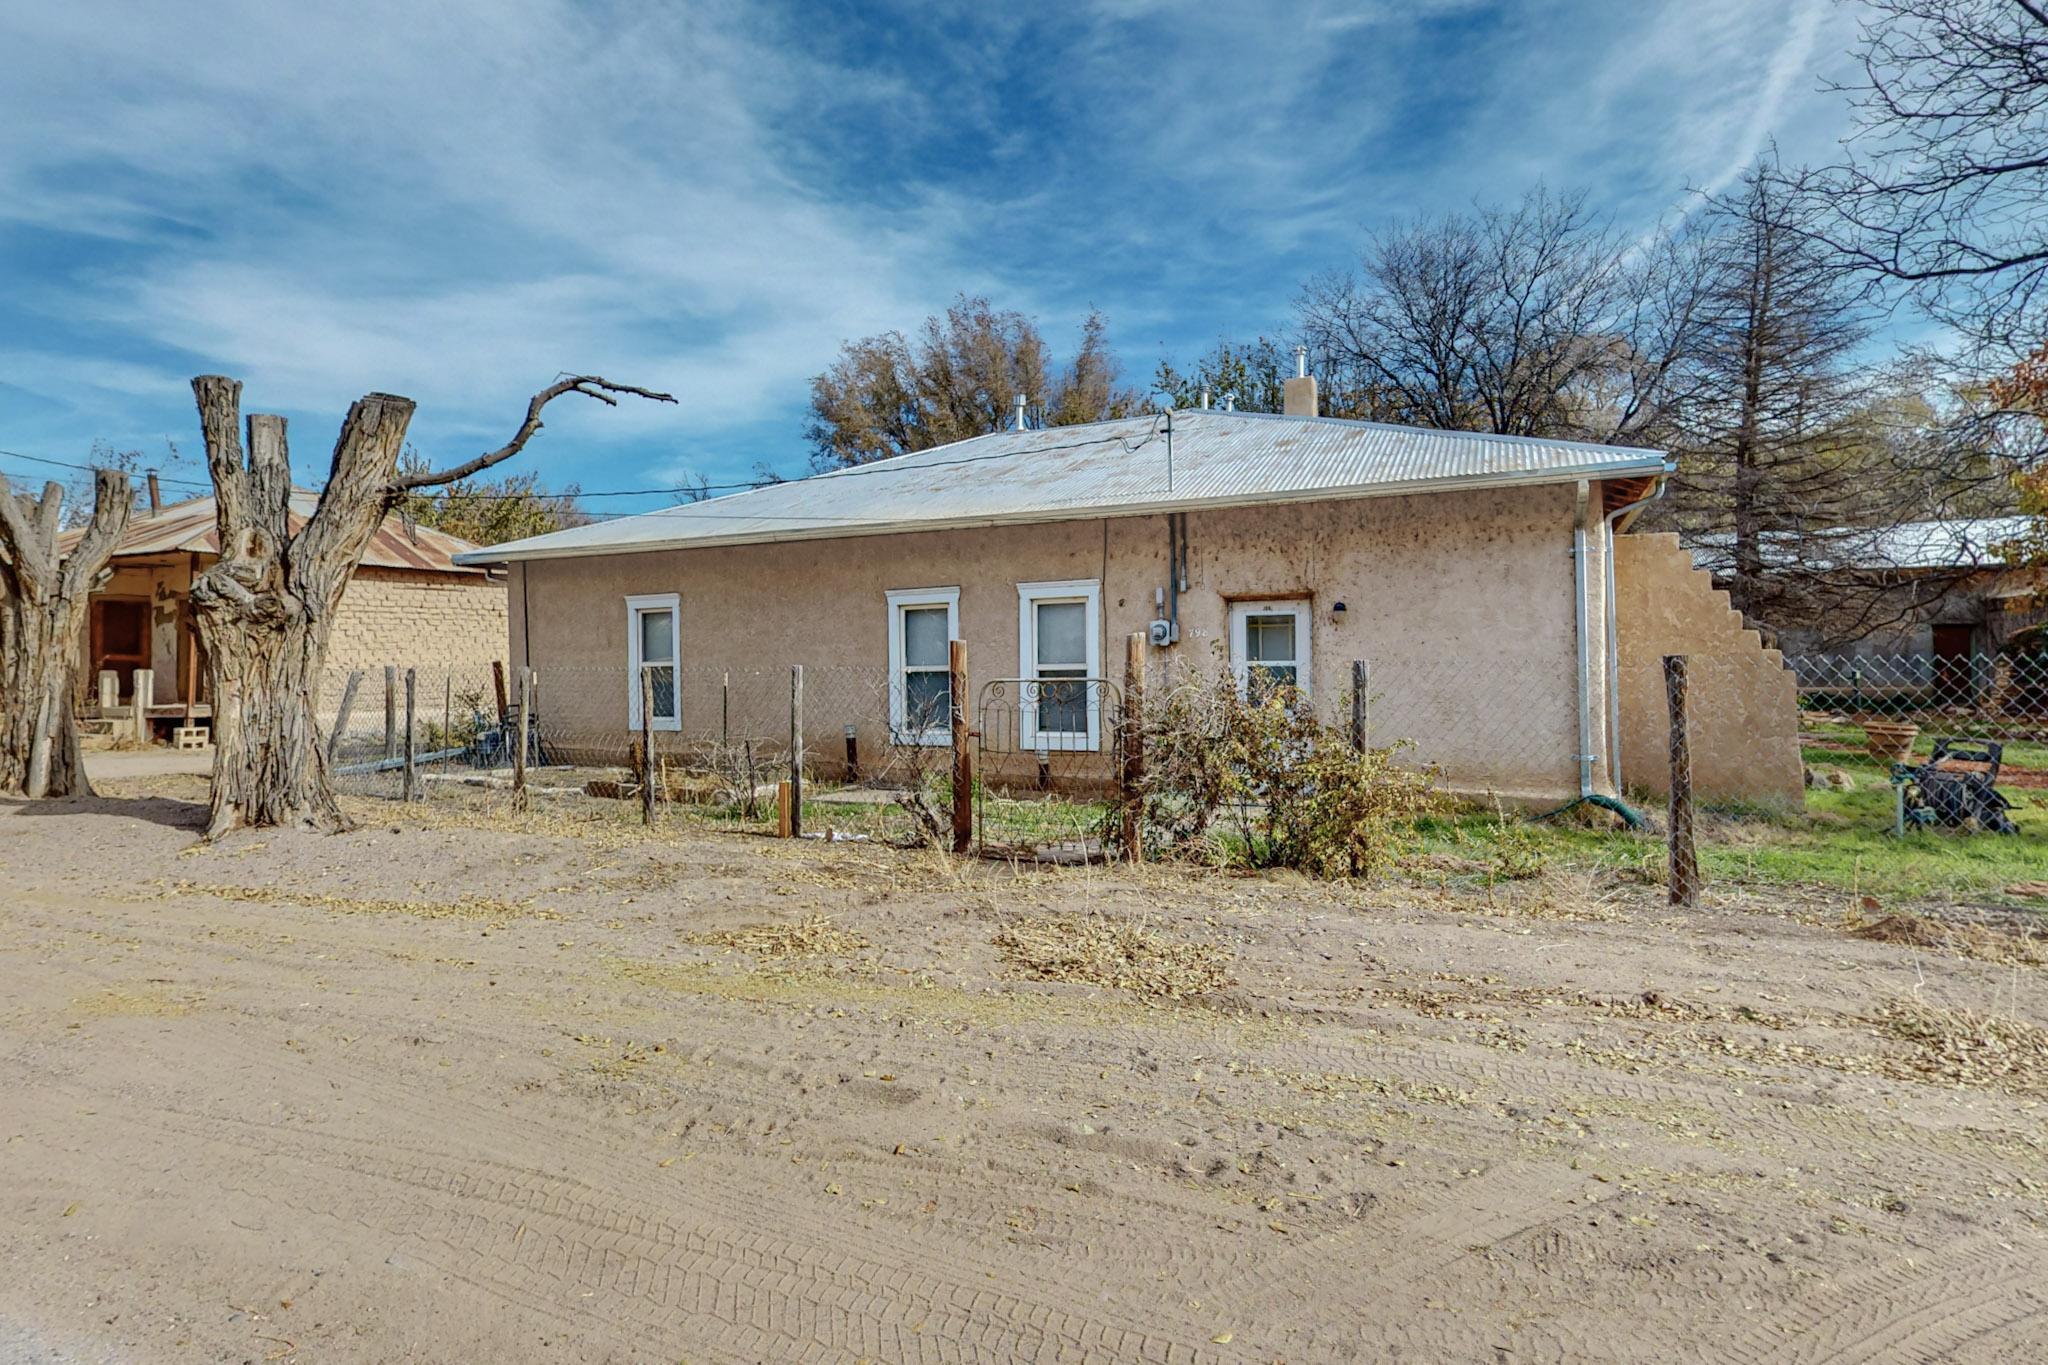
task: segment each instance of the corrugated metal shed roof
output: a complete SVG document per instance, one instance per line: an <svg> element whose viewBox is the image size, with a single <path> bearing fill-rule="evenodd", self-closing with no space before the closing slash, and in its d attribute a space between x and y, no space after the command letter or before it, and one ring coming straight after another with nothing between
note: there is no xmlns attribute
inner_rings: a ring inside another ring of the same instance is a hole
<svg viewBox="0 0 2048 1365"><path fill-rule="evenodd" d="M1170 443L1165 415L1028 431L1008 430L901 457L702 502L565 530L466 553L459 562L482 563L1066 519L1260 503L1371 496L1662 472L1666 459L1657 451L1338 420L1186 409L1172 414Z"/></svg>
<svg viewBox="0 0 2048 1365"><path fill-rule="evenodd" d="M206 496L164 506L158 514L133 517L113 553L117 558L184 552L219 555L219 540L215 498ZM468 575L484 572L481 568L456 562L456 556L479 548L467 540L421 525L409 533L396 513L387 516L371 541L361 563L373 567ZM291 496L289 526L295 534L316 511L320 494L309 490L295 490ZM66 535L65 548L83 533L82 528Z"/></svg>
<svg viewBox="0 0 2048 1365"><path fill-rule="evenodd" d="M2035 518L2022 516L1914 521L1881 528L1838 527L1817 529L1809 533L1765 532L1761 538L1764 563L1769 567L1825 571L1841 568L1871 570L1930 570L2004 567L2003 545L2026 538L2036 526ZM1712 533L1696 537L1689 546L1695 566L1713 571L1732 572L1734 538L1726 533Z"/></svg>

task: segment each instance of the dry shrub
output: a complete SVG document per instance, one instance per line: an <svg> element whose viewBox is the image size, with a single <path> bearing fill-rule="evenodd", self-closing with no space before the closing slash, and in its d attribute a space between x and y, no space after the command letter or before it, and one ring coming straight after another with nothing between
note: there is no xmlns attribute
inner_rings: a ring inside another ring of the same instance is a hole
<svg viewBox="0 0 2048 1365"><path fill-rule="evenodd" d="M1850 928L1850 936L1868 941L1924 948L2003 965L2041 965L2044 959L2038 947L2022 937L1975 925L1951 924L1907 912L1895 912Z"/></svg>
<svg viewBox="0 0 2048 1365"><path fill-rule="evenodd" d="M1149 998L1179 1000L1216 990L1227 984L1231 954L1219 945L1171 939L1154 931L1145 922L1071 913L1012 919L999 929L993 940L1003 959L1031 979L1082 983L1130 991Z"/></svg>
<svg viewBox="0 0 2048 1365"><path fill-rule="evenodd" d="M836 927L827 916L813 913L794 925L760 924L732 930L708 931L686 936L685 941L697 945L722 947L746 952L764 960L784 960L793 958L852 954L870 945L861 935Z"/></svg>
<svg viewBox="0 0 2048 1365"><path fill-rule="evenodd" d="M1900 1061L1904 1074L1970 1086L1993 1086L2026 1095L2048 1094L2048 1030L2012 1016L1939 1006L1912 997L1888 1001L1871 1020L1881 1034L1911 1045L1914 1050Z"/></svg>
<svg viewBox="0 0 2048 1365"><path fill-rule="evenodd" d="M1125 800L1137 802L1146 848L1172 856L1216 857L1253 868L1289 868L1322 877L1368 876L1396 860L1411 842L1414 820L1442 806L1429 774L1397 764L1398 748L1356 750L1345 732L1318 719L1307 699L1289 686L1242 687L1227 667L1208 678L1187 678L1148 700L1141 718L1145 764L1136 789ZM1123 810L1113 805L1104 822L1105 841L1114 844L1120 835Z"/></svg>

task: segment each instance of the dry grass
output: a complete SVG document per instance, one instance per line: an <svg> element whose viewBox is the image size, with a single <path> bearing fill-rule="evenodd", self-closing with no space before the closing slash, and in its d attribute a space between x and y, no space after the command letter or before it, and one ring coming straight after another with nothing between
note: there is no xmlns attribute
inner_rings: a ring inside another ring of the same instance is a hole
<svg viewBox="0 0 2048 1365"><path fill-rule="evenodd" d="M748 953L767 962L809 957L849 955L869 947L868 940L853 932L836 927L827 915L811 914L795 924L759 924L731 930L707 931L686 936L685 941L697 945L722 947Z"/></svg>
<svg viewBox="0 0 2048 1365"><path fill-rule="evenodd" d="M446 901L420 901L385 898L361 898L311 892L298 892L275 888L180 881L170 884L163 894L205 896L220 900L265 904L290 904L349 914L399 914L430 919L456 919L501 922L519 918L557 920L564 918L554 910L533 905L532 901L466 896Z"/></svg>
<svg viewBox="0 0 2048 1365"><path fill-rule="evenodd" d="M1901 1074L1911 1078L1934 1079L1972 1087L1994 1087L2025 1095L2048 1095L2048 1030L2016 1017L1934 1005L1914 997L1890 1000L1871 1020L1883 1035L1911 1045L1912 1051L1897 1061Z"/></svg>
<svg viewBox="0 0 2048 1365"><path fill-rule="evenodd" d="M1907 912L1893 912L1878 919L1857 924L1848 931L1852 937L1868 941L1942 951L1952 955L2000 964L2038 966L2045 962L2040 948L2024 937L1977 925L1955 924Z"/></svg>
<svg viewBox="0 0 2048 1365"><path fill-rule="evenodd" d="M1138 921L1071 913L1013 918L999 929L993 941L1003 959L1030 979L1081 983L1128 991L1151 999L1180 1000L1217 990L1228 983L1227 969L1233 955L1219 945L1170 939Z"/></svg>

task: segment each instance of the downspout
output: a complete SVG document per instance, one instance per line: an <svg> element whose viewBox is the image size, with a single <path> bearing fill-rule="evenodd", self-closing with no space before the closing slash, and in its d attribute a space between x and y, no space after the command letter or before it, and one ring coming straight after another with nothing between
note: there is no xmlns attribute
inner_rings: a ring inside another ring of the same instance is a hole
<svg viewBox="0 0 2048 1365"><path fill-rule="evenodd" d="M1572 546L1577 677L1578 725L1578 795L1571 801L1539 818L1548 819L1588 803L1614 812L1630 829L1641 828L1642 818L1618 798L1597 793L1593 784L1593 766L1599 757L1592 752L1592 717L1591 684L1592 650L1585 598L1588 586L1586 516L1590 500L1590 481L1578 481Z"/></svg>
<svg viewBox="0 0 2048 1365"><path fill-rule="evenodd" d="M1668 465L1664 476L1657 478L1651 492L1644 497L1616 509L1605 516L1605 638L1607 662L1609 725L1608 729L1610 777L1617 795L1623 791L1621 765L1617 581L1615 562L1615 546L1618 520L1660 499L1668 489L1668 476L1675 468Z"/></svg>
<svg viewBox="0 0 2048 1365"><path fill-rule="evenodd" d="M1578 799L1582 801L1594 795L1592 775L1596 756L1592 752L1591 647L1587 618L1586 599L1588 578L1586 566L1587 542L1585 527L1590 495L1590 481L1581 480L1577 483L1572 548L1577 669L1578 733Z"/></svg>

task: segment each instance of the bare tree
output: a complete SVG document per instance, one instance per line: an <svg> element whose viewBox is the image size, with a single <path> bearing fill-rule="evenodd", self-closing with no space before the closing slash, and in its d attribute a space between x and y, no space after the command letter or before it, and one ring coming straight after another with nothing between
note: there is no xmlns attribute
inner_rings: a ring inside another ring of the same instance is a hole
<svg viewBox="0 0 2048 1365"><path fill-rule="evenodd" d="M1108 345L1106 325L1098 312L1084 320L1081 342L1071 366L1058 371L1036 323L1021 313L994 309L987 298L961 295L942 316L927 317L915 342L896 331L846 343L830 368L812 379L812 417L805 432L813 447L813 467L826 470L865 463L997 431L1013 420L1019 397L1042 413L1048 426L1084 423L1139 411L1142 398L1117 386L1119 368Z"/></svg>
<svg viewBox="0 0 2048 1365"><path fill-rule="evenodd" d="M1858 42L1861 78L1840 88L1852 98L1859 128L1846 144L1851 154L1809 184L1813 197L1829 211L1815 220L1815 229L1832 248L1875 277L1904 287L1941 318L2010 358L2031 350L2048 330L2041 315L2042 289L2048 282L2048 7L2039 0L1861 0L1865 13Z"/></svg>
<svg viewBox="0 0 2048 1365"><path fill-rule="evenodd" d="M80 757L74 714L89 596L101 583L105 566L128 523L132 498L126 473L103 468L95 472L92 516L68 555L61 552L63 487L48 482L39 501L14 492L0 475L0 790L34 797L85 794L91 791Z"/></svg>
<svg viewBox="0 0 2048 1365"><path fill-rule="evenodd" d="M193 582L191 598L211 681L215 757L208 838L242 826L293 826L337 831L348 826L333 792L317 730L316 706L331 624L344 590L383 518L411 491L464 481L517 455L542 427L542 412L552 400L573 392L615 406L622 394L674 403L669 395L584 374L562 378L533 396L512 440L453 468L400 475L396 468L415 404L408 398L374 392L355 402L344 421L317 509L295 534L289 524L291 478L284 417L252 413L243 445L239 381L204 375L193 381L217 503L220 558Z"/></svg>
<svg viewBox="0 0 2048 1365"><path fill-rule="evenodd" d="M1645 248L1617 234L1587 211L1583 194L1554 195L1539 187L1513 206L1412 221L1371 238L1357 268L1317 276L1306 285L1297 303L1305 340L1329 367L1334 407L1380 420L1434 427L1619 442L1650 440L1665 414L1661 394L1685 343L1698 284L1693 259L1662 238Z"/></svg>

